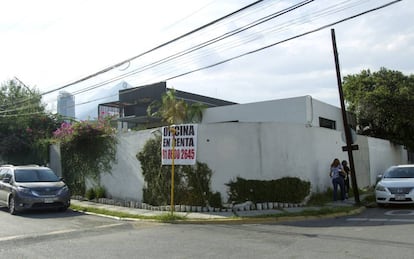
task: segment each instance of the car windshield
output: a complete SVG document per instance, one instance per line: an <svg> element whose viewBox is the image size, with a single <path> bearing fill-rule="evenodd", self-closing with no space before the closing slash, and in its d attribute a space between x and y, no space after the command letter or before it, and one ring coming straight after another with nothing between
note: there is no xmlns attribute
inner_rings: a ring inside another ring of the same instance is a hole
<svg viewBox="0 0 414 259"><path fill-rule="evenodd" d="M60 181L59 177L51 170L49 169L16 169L15 172L15 181L18 182L56 182Z"/></svg>
<svg viewBox="0 0 414 259"><path fill-rule="evenodd" d="M414 178L414 167L397 167L391 169L385 173L384 178Z"/></svg>

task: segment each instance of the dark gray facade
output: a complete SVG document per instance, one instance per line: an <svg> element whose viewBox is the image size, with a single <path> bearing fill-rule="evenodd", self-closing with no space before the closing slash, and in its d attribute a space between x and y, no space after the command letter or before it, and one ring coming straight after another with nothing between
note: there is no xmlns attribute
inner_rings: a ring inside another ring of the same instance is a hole
<svg viewBox="0 0 414 259"><path fill-rule="evenodd" d="M108 113L116 116L119 122L123 123L122 128L132 128L141 126L144 127L154 125L160 122L158 120L147 116L147 109L150 104L155 101L161 102L163 94L172 89L167 88L166 81L127 89L119 90L119 101L115 102L99 104L98 109L99 116ZM206 107L215 107L236 104L236 103L186 92L182 91L176 90L175 95L177 99L182 99L190 105L196 103L200 103L206 105Z"/></svg>

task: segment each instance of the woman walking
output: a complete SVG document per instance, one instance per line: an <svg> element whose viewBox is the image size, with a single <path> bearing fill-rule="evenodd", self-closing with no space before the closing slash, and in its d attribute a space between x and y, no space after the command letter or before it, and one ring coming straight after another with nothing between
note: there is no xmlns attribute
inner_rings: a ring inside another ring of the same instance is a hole
<svg viewBox="0 0 414 259"><path fill-rule="evenodd" d="M339 159L335 158L332 163L331 166L330 172L330 176L332 180L333 188L333 201L337 201L337 196L338 186L340 187L341 195L341 201L345 200L344 179L341 175L344 175L343 168L341 164Z"/></svg>

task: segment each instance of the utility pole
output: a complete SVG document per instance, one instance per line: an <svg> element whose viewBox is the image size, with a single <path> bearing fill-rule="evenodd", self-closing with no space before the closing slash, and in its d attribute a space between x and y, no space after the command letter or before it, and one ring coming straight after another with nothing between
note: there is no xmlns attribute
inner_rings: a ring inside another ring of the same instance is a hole
<svg viewBox="0 0 414 259"><path fill-rule="evenodd" d="M333 48L335 63L337 79L341 108L345 133L346 143L346 152L347 150L349 160L352 185L355 201L356 204L360 204L359 192L357 184L355 169L353 155L352 138L351 133L351 129L349 126L346 112L344 99L342 85L342 80L340 72L339 62L335 34L335 30L331 28L331 32Z"/></svg>

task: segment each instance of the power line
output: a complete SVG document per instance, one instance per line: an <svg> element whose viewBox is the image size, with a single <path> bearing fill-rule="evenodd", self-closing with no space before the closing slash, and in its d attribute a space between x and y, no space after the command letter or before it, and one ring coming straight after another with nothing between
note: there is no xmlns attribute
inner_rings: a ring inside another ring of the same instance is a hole
<svg viewBox="0 0 414 259"><path fill-rule="evenodd" d="M74 95L95 89L106 84L116 81L134 74L142 72L148 69L170 61L188 54L211 44L213 44L224 39L237 34L265 22L284 14L300 7L313 1L303 1L297 4L285 9L272 14L273 15L268 15L246 25L242 27L226 33L222 35L192 47L184 51L179 52L157 61L146 65L142 67L123 74L107 80L103 81L80 90L71 93Z"/></svg>
<svg viewBox="0 0 414 259"><path fill-rule="evenodd" d="M228 59L223 60L219 62L190 71L165 79L165 81L171 80L180 77L199 71L217 66L242 57L261 51L280 44L294 39L302 37L307 35L327 28L338 24L355 18L366 14L389 6L398 2L403 1L401 0L396 0L386 4L360 13L340 20L323 26L316 29L312 30L306 32L274 43L254 50L252 51L246 52Z"/></svg>
<svg viewBox="0 0 414 259"><path fill-rule="evenodd" d="M334 25L353 19L371 12L376 11L383 8L401 1L402 0L397 0L383 5L357 14L340 20L320 27L313 30L310 30L304 33L296 35L292 37L279 41L263 47L229 58L213 64L196 69L177 75L168 78L161 81L166 81L174 79L196 72L214 67L228 62L248 55L267 49L294 39L296 39L307 35L327 28ZM115 96L117 95L112 95L110 96L99 99L103 99ZM325 12L321 12L322 15ZM307 0L303 2L308 2ZM344 8L343 6L339 8ZM84 102L80 104L85 104ZM133 91L133 89L130 90ZM322 10L325 11L327 10ZM90 90L92 89L87 89Z"/></svg>
<svg viewBox="0 0 414 259"><path fill-rule="evenodd" d="M374 8L368 10L346 18L337 21L323 26L313 30L308 31L304 33L300 34L294 36L265 46L251 51L245 52L239 55L234 56L209 65L181 73L177 75L173 75L162 81L166 81L180 77L199 71L217 66L228 62L232 60L240 58L244 56L252 54L263 50L297 38L319 31L326 28L355 18L363 15L386 7L401 1L402 0L396 0L398 1L393 1L378 7ZM323 16L329 14L329 7L328 7L321 11L320 10L319 16ZM346 6L334 5L334 7L339 7L334 10L334 12L338 12L342 9L346 8ZM78 91L78 93L85 92L85 89L83 89ZM283 25L279 25L279 29L284 29ZM291 24L293 20L292 20L288 22L287 21L287 25ZM273 30L278 30L278 28L273 28ZM118 76L116 80L119 80ZM304 19L302 18L296 20ZM348 2L344 1L343 3ZM112 95L111 97L116 95Z"/></svg>
<svg viewBox="0 0 414 259"><path fill-rule="evenodd" d="M77 94L89 91L104 85L127 77L147 70L155 67L175 59L181 57L217 42L230 37L254 27L275 18L288 13L314 1L315 0L306 0L294 5L284 9L276 12L272 14L261 18L242 27L238 28L209 40L187 49L161 59L123 74L88 87L77 91L73 92L73 94Z"/></svg>
<svg viewBox="0 0 414 259"><path fill-rule="evenodd" d="M302 2L290 7L272 14L273 15L268 15L248 24L236 29L194 46L187 49L145 65L123 74L114 77L74 92L74 95L92 90L104 85L139 73L177 59L194 52L195 51L228 38L260 24L284 14L311 2L313 1L302 1ZM357 5L359 4L353 4L343 5L343 4L351 1L347 0L324 9L316 13L316 17L319 18ZM279 25L278 27L265 31L261 31L262 33L269 32L287 30L289 26L298 22L299 21L305 22L305 21L309 22L308 18L301 17ZM253 40L249 40L233 46L238 46ZM180 65L176 61L173 66ZM230 49L232 47L227 45L226 49ZM181 62L181 65L186 63ZM215 50L221 50L216 48ZM199 54L198 57L202 57ZM257 38L254 34L255 39Z"/></svg>
<svg viewBox="0 0 414 259"><path fill-rule="evenodd" d="M141 53L135 56L120 62L116 64L99 71L95 73L65 85L42 93L42 95L50 94L51 93L68 87L69 86L82 82L99 75L107 72L113 69L121 66L133 60L143 56L147 54L163 47L177 41L194 33L204 29L216 23L234 15L245 10L262 2L264 0L258 0L237 10L219 18L197 28L189 32L183 34L171 40L161 44L151 49Z"/></svg>
<svg viewBox="0 0 414 259"><path fill-rule="evenodd" d="M315 13L316 19L334 13L353 7L357 6L359 4L346 4L350 0L344 1L340 4L336 4L330 7L321 10ZM264 33L268 33L267 32L287 30L289 25L294 24L298 24L298 22L310 22L313 18L310 19L306 17L301 17L296 19L284 23L275 28L273 28L266 30L260 32ZM114 78L113 79L115 80L124 78L133 74L141 72L149 68L145 66L139 71L135 70L131 71L127 73ZM187 64L185 63L179 63L175 62L173 66L182 66ZM177 55L181 53L177 53L171 56L178 56L173 59L183 56L184 55ZM92 86L84 91L91 90L96 87ZM245 40L244 43L239 43L234 46L238 46L247 42ZM172 59L161 63L167 62L174 60ZM103 84L107 83L109 81L104 81ZM231 48L232 46L227 46L227 48ZM254 34L250 36L253 36L257 38ZM169 78L175 78L174 76ZM221 62L217 64L222 64ZM156 66L151 66L152 68ZM187 50L191 50L191 48ZM211 66L215 66L214 64ZM159 79L155 79L159 81ZM169 57L165 58L168 59ZM94 85L99 86L100 85Z"/></svg>

